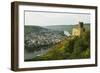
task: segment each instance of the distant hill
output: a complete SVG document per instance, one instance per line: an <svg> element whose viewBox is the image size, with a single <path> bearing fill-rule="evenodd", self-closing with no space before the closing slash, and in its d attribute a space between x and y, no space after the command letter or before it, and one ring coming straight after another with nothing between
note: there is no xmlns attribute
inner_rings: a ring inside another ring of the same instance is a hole
<svg viewBox="0 0 100 73"><path fill-rule="evenodd" d="M40 30L45 31L49 30L48 29L40 27L41 26L33 26L25 25L24 28L24 33L25 35L29 34L33 32L40 32Z"/></svg>
<svg viewBox="0 0 100 73"><path fill-rule="evenodd" d="M55 30L62 31L66 31L71 32L73 27L75 26L73 25L55 25L51 26L47 26L44 28Z"/></svg>
<svg viewBox="0 0 100 73"><path fill-rule="evenodd" d="M77 25L54 25L50 26L46 26L45 28L54 30L63 31L68 31L70 34L72 31L72 29ZM86 29L90 29L90 24L84 24L84 26Z"/></svg>

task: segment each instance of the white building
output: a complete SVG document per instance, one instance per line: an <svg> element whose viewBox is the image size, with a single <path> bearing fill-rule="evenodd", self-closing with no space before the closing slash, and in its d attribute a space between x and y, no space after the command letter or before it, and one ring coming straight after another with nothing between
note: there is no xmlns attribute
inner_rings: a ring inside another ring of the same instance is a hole
<svg viewBox="0 0 100 73"><path fill-rule="evenodd" d="M70 36L70 33L68 31L64 31L64 33L66 36Z"/></svg>

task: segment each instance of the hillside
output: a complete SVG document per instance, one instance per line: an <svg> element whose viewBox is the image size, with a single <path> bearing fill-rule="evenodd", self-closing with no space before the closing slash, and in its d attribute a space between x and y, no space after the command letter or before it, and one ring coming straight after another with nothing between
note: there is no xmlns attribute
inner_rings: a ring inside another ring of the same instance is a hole
<svg viewBox="0 0 100 73"><path fill-rule="evenodd" d="M61 42L57 43L54 45L53 45L50 47L49 48L47 52L36 56L37 57L33 57L32 59L25 60L28 61L37 61L52 60L56 60L71 59L83 59L90 58L90 48L89 43L90 45L89 41L90 43L89 35L89 31L87 31L83 33L82 32L81 37L64 37Z"/></svg>
<svg viewBox="0 0 100 73"><path fill-rule="evenodd" d="M24 37L24 42L25 46L23 47L25 47L24 58L25 61L29 61L42 60L50 60L65 59L72 59L85 58L89 57L89 38L90 38L89 36L89 31L88 33L87 35L87 30L88 32L90 28L91 27L87 24L85 24L84 27L86 28L86 32L82 33L85 34L80 36L82 36L81 38L77 38L77 37L73 39L73 37L65 35L64 32L64 30L65 28L66 30L67 31L70 27L70 32L74 26L75 25L70 25L68 29L68 26L67 25L63 26L61 25L63 29L62 30L56 28L61 28L59 27L61 26L60 25L58 26L56 27L55 25L56 29L54 29L55 28L50 29L51 27L50 28L37 26L25 26L24 29L25 29L24 34L25 32ZM85 51L84 52L80 52L82 48L80 47L84 46L83 47L85 46L84 50L85 48ZM76 54L82 54L80 56ZM84 39L85 37L86 35L86 39ZM81 44L79 43L84 42ZM78 51L76 51L77 49ZM79 53L77 52L79 51ZM76 48L77 47L79 48Z"/></svg>
<svg viewBox="0 0 100 73"><path fill-rule="evenodd" d="M57 60L72 59L83 59L90 58L90 48L87 46L86 48L85 46L90 44L86 44L85 45L86 41L85 42L81 41L81 39L76 42L75 39L77 38L74 39L65 39L55 45L54 45L51 47L49 49L46 53L39 55L35 57L32 58L34 59L25 60L28 61L37 61L52 60ZM83 42L83 45L78 43ZM77 48L76 46L77 44Z"/></svg>
<svg viewBox="0 0 100 73"><path fill-rule="evenodd" d="M29 56L31 60L32 57L30 53L37 53L32 55L36 56L37 55L38 55L41 50L45 51L46 50L51 46L61 41L64 36L65 38L64 32L63 31L59 31L48 29L38 26L24 26L24 42L25 46L24 44L25 49L24 56L25 54L25 59L29 58Z"/></svg>
<svg viewBox="0 0 100 73"><path fill-rule="evenodd" d="M67 42L64 38L63 40L55 45L52 45L52 47L50 47L46 53L42 54L37 56L32 59L25 60L27 61L31 61L44 60L55 60L53 59L57 60L57 56L59 60L62 53L63 55L64 53L64 46Z"/></svg>

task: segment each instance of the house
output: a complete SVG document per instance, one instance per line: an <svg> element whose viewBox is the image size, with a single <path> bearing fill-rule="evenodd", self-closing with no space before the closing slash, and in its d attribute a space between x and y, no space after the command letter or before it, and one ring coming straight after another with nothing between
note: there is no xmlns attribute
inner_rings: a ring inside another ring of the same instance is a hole
<svg viewBox="0 0 100 73"><path fill-rule="evenodd" d="M70 36L70 33L68 31L64 31L64 35L69 36Z"/></svg>

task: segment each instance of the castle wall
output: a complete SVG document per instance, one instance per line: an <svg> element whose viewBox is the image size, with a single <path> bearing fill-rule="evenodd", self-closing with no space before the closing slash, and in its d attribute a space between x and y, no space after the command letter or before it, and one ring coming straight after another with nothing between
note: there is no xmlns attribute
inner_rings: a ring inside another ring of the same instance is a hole
<svg viewBox="0 0 100 73"><path fill-rule="evenodd" d="M73 36L80 36L81 30L80 32L80 28L73 28L72 33Z"/></svg>

